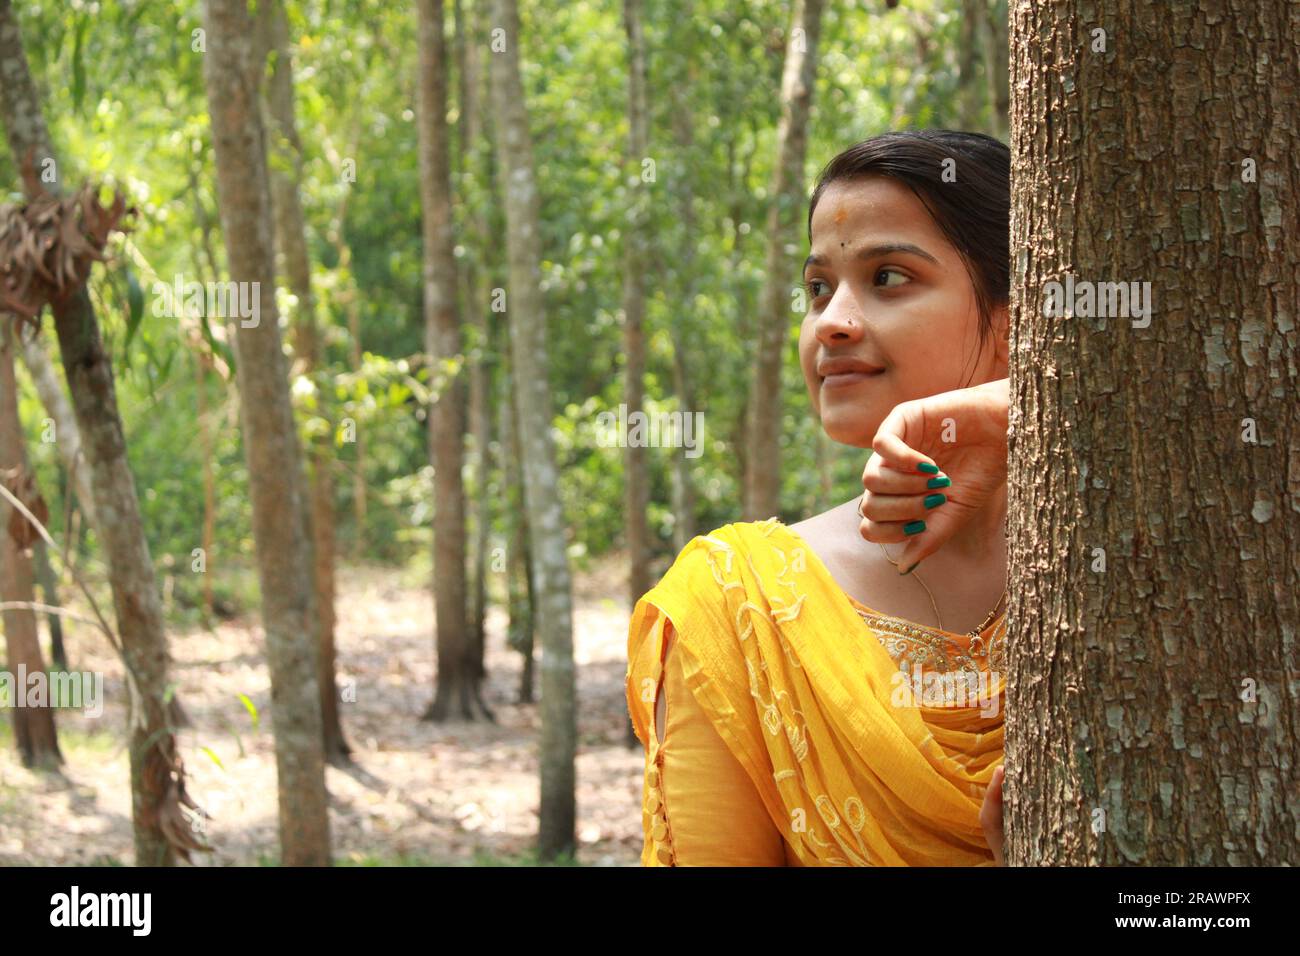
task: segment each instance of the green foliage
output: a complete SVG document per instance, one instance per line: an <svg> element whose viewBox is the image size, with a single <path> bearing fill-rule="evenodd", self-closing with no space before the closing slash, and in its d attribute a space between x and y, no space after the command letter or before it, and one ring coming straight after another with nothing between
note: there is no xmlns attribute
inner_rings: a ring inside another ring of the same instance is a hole
<svg viewBox="0 0 1300 956"><path fill-rule="evenodd" d="M668 0L647 10L653 182L627 163L626 42L619 4L525 0L523 68L542 203L542 274L563 501L574 559L599 556L622 542L623 453L597 442L597 416L623 401L621 303L628 209L644 199L647 236L647 412L703 412L706 442L690 464L702 531L738 517L740 497L740 442L752 355L790 3L770 0L712 0L701 5ZM463 317L487 315L491 338L459 357L430 366L425 350L414 79L416 36L411 8L372 0L290 2L305 214L323 362L313 374L296 367L293 388L304 446L332 434L340 551L382 561L427 560L433 508L426 416L429 402L474 353L487 358L495 397L508 364L505 315L491 308L492 291L505 286L502 204L490 142L463 156L455 78L450 106L458 262L479 278L463 292ZM213 318L167 314L157 283L222 280L225 271L200 54L192 48L202 9L176 0L127 0L115 4L25 5L19 13L67 181L110 176L139 210L131 240L147 269L117 244L112 265L96 270L93 290L115 366L133 468L153 557L173 581L176 614L193 614L201 588L189 565L202 540L206 460L210 462L216 520L208 563L221 599L241 607L256 599L245 586L252 545L247 473L240 436L231 331ZM847 144L892 126L953 125L960 84L954 52L960 28L957 0L914 0L899 7L830 4L825 16L804 181ZM827 499L818 465L819 430L795 362L793 335L784 373L783 500L790 519L828 507L858 491L863 452L830 445L823 453L833 490ZM676 448L651 449L651 525L661 557L672 551L671 475ZM51 528L63 533L65 480L52 446L33 439L29 449L51 509ZM504 535L502 448L493 411L493 473L484 480L466 468L471 493L493 495L494 535ZM693 407L683 407L673 385L675 352L693 381ZM34 437L45 413L26 385L20 411ZM366 529L353 524L354 477L368 489ZM806 238L790 235L789 276L795 284ZM11 198L18 191L13 160L0 152L0 175ZM494 132L485 87L479 91L481 131ZM480 67L491 62L480 25ZM291 317L303 306L280 290ZM689 144L678 140L682 119L690 123ZM219 367L199 374L201 358Z"/></svg>

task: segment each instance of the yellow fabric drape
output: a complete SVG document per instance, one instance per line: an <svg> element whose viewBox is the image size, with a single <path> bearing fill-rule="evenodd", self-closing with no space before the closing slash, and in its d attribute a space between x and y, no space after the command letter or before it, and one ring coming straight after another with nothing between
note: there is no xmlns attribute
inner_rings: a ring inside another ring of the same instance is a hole
<svg viewBox="0 0 1300 956"><path fill-rule="evenodd" d="M901 678L900 666L803 538L777 520L728 524L689 542L661 582L637 602L629 628L626 698L635 730L647 750L645 863L657 863L651 847L649 806L658 806L654 701L660 679L664 618L671 619L674 653L694 700L745 771L793 862L805 865L994 865L978 818L984 792L1003 755L1003 688L1000 674L986 674L991 699L968 706L947 706L911 697L906 689L922 685Z"/></svg>

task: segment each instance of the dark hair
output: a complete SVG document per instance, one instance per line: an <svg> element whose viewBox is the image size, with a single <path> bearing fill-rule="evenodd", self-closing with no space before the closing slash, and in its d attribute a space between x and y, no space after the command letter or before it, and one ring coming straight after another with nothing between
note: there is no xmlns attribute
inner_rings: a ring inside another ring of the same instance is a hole
<svg viewBox="0 0 1300 956"><path fill-rule="evenodd" d="M992 310L1009 302L1009 149L1005 144L984 134L945 130L914 130L882 133L845 149L824 167L811 197L807 216L810 243L812 215L825 188L835 181L877 175L889 177L906 184L927 208L941 230L962 257L975 290L979 313L981 350L992 331ZM945 169L953 169L954 181L944 181Z"/></svg>

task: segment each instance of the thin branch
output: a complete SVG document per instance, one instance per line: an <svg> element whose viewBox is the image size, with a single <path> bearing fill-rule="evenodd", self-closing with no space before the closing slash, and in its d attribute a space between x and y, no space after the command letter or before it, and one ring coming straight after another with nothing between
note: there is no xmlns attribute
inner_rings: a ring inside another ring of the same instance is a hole
<svg viewBox="0 0 1300 956"><path fill-rule="evenodd" d="M95 618L69 609L37 602L13 601L11 602L0 602L0 611L9 610L29 610L61 616L95 625L100 624Z"/></svg>

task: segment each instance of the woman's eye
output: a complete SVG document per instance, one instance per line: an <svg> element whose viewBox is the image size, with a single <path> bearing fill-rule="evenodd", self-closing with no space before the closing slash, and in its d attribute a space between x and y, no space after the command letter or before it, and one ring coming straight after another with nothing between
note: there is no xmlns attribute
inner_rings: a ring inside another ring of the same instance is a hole
<svg viewBox="0 0 1300 956"><path fill-rule="evenodd" d="M904 282L909 281L907 276L896 270L886 268L879 270L876 274L875 279L878 286L892 287L900 285ZM898 281L881 281L881 276L893 276Z"/></svg>
<svg viewBox="0 0 1300 956"><path fill-rule="evenodd" d="M815 299L829 292L829 287L827 283L822 280L814 278L806 281L805 285L809 296Z"/></svg>

